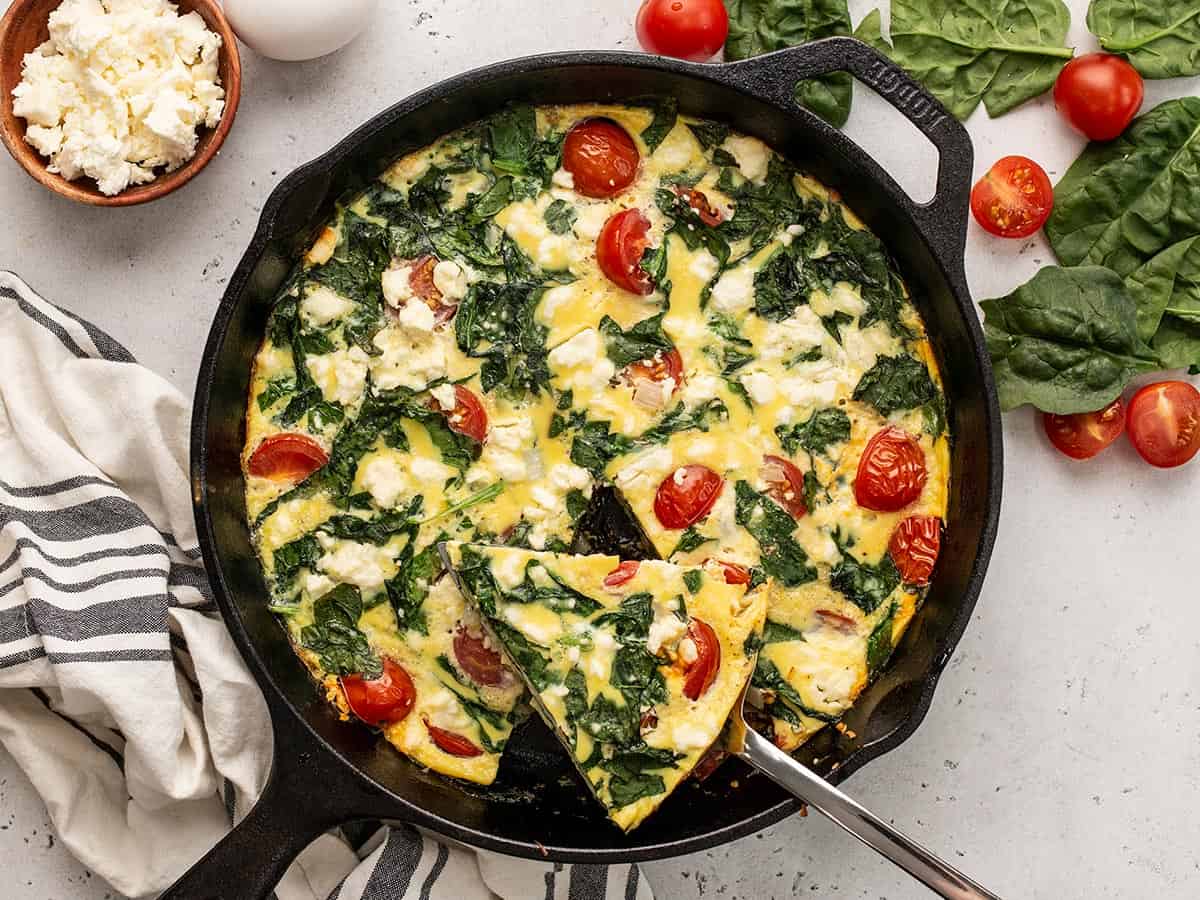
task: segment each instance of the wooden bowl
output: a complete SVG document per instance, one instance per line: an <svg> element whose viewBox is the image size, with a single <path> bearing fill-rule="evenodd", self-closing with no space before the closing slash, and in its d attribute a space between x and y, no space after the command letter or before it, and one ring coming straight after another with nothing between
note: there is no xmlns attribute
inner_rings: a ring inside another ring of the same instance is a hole
<svg viewBox="0 0 1200 900"><path fill-rule="evenodd" d="M237 41L216 0L174 0L182 15L195 10L222 39L218 62L219 77L225 92L225 110L216 129L202 129L194 157L175 171L160 175L149 183L129 187L115 196L102 195L93 179L83 177L71 182L47 170L48 160L25 141L26 121L14 115L12 91L20 83L23 57L48 39L48 16L63 0L13 0L0 23L0 138L10 153L32 177L54 192L78 202L99 206L129 206L157 199L177 189L194 177L217 153L233 123L240 99L241 67Z"/></svg>

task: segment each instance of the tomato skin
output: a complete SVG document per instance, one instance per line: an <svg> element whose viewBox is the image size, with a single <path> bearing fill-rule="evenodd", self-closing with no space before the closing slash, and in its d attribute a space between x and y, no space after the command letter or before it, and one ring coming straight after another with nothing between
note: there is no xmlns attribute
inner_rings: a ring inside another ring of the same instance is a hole
<svg viewBox="0 0 1200 900"><path fill-rule="evenodd" d="M807 513L804 495L804 475L789 459L773 455L765 455L762 475L768 486L767 494L794 518L799 519Z"/></svg>
<svg viewBox="0 0 1200 900"><path fill-rule="evenodd" d="M1074 129L1094 141L1110 141L1122 134L1140 109L1144 98L1144 82L1137 70L1122 57L1097 51L1073 58L1062 69L1055 82L1053 93L1056 109Z"/></svg>
<svg viewBox="0 0 1200 900"><path fill-rule="evenodd" d="M447 424L453 430L481 443L485 441L488 429L488 419L486 411L480 399L472 392L461 385L454 385L456 405L447 415ZM436 399L431 399L430 406L439 412L446 413Z"/></svg>
<svg viewBox="0 0 1200 900"><path fill-rule="evenodd" d="M417 297L425 301L440 301L443 297L434 280L433 273L439 260L433 254L427 254L414 260L411 265L409 277L409 286Z"/></svg>
<svg viewBox="0 0 1200 900"><path fill-rule="evenodd" d="M642 256L648 244L649 220L637 209L627 209L616 213L607 220L597 240L596 251L598 264L605 277L622 289L641 296L650 295L656 287L651 277L641 266Z"/></svg>
<svg viewBox="0 0 1200 900"><path fill-rule="evenodd" d="M457 757L470 758L482 755L483 751L468 739L463 736L435 726L426 719L423 720L430 737L435 745L444 752Z"/></svg>
<svg viewBox="0 0 1200 900"><path fill-rule="evenodd" d="M455 657L460 666L472 680L481 685L492 686L504 683L510 674L500 654L487 646L482 636L473 635L465 626L460 625L453 640L453 646Z"/></svg>
<svg viewBox="0 0 1200 900"><path fill-rule="evenodd" d="M747 568L735 563L722 560L713 560L714 564L719 567L723 576L725 583L731 585L748 585L751 581L751 573Z"/></svg>
<svg viewBox="0 0 1200 900"><path fill-rule="evenodd" d="M650 358L631 363L621 372L625 380L632 383L642 379L657 382L662 382L669 378L674 382L674 390L678 390L684 379L684 369L682 357L676 347Z"/></svg>
<svg viewBox="0 0 1200 900"><path fill-rule="evenodd" d="M684 529L707 516L721 493L724 485L724 479L717 473L703 465L691 464L678 468L664 479L657 490L653 508L659 521L667 529Z"/></svg>
<svg viewBox="0 0 1200 900"><path fill-rule="evenodd" d="M606 589L619 588L631 581L638 573L641 562L634 560L621 561L618 566L604 578L602 584Z"/></svg>
<svg viewBox="0 0 1200 900"><path fill-rule="evenodd" d="M1032 235L1042 227L1052 211L1054 198L1052 185L1042 167L1030 159L1020 156L1006 156L997 161L987 173L974 185L970 197L971 208L977 222L991 234L1007 238L1023 238Z"/></svg>
<svg viewBox="0 0 1200 900"><path fill-rule="evenodd" d="M1126 429L1126 411L1122 401L1119 397L1106 407L1095 412L1066 415L1043 413L1043 424L1047 435L1055 448L1072 459L1081 460L1090 459L1114 443Z"/></svg>
<svg viewBox="0 0 1200 900"><path fill-rule="evenodd" d="M896 427L888 426L876 433L868 443L859 462L855 482L855 495L858 506L878 511L893 512L908 506L920 496L927 478L924 452L916 438Z"/></svg>
<svg viewBox="0 0 1200 900"><path fill-rule="evenodd" d="M940 551L942 521L938 516L916 515L904 519L893 533L889 543L889 553L905 584L920 586L928 584Z"/></svg>
<svg viewBox="0 0 1200 900"><path fill-rule="evenodd" d="M1200 449L1200 394L1191 383L1180 381L1164 381L1145 386L1136 393L1128 404L1127 429L1130 439L1138 453L1150 464L1160 468L1173 468L1190 461Z"/></svg>
<svg viewBox="0 0 1200 900"><path fill-rule="evenodd" d="M715 631L703 620L693 618L689 624L687 634L696 646L697 657L687 668L684 681L683 692L685 696L694 701L699 699L709 688L715 680L721 664L721 647Z"/></svg>
<svg viewBox="0 0 1200 900"><path fill-rule="evenodd" d="M373 726L378 726L402 721L410 712L416 700L416 689L410 676L400 665L388 658L384 658L382 675L376 680L366 680L360 675L342 676L339 680L348 705L353 713L362 721Z"/></svg>
<svg viewBox="0 0 1200 900"><path fill-rule="evenodd" d="M247 462L247 471L252 475L278 481L299 482L328 463L328 454L316 441L306 435L288 432L271 435L264 439L253 452Z"/></svg>
<svg viewBox="0 0 1200 900"><path fill-rule="evenodd" d="M607 199L620 193L630 186L637 176L640 154L633 139L625 129L611 119L593 118L578 122L568 133L563 144L562 167L573 176L575 190L584 196L596 199Z"/></svg>
<svg viewBox="0 0 1200 900"><path fill-rule="evenodd" d="M637 13L636 29L640 45L651 53L699 62L710 59L724 46L729 30L728 15L722 0L646 0Z"/></svg>
<svg viewBox="0 0 1200 900"><path fill-rule="evenodd" d="M725 218L724 214L720 209L713 207L704 193L693 188L689 189L677 186L676 193L685 200L690 208L694 211L704 224L710 227L714 227L722 223Z"/></svg>
<svg viewBox="0 0 1200 900"><path fill-rule="evenodd" d="M818 609L814 612L824 625L825 625L846 634L854 634L857 630L857 624L854 619L831 610L825 609Z"/></svg>

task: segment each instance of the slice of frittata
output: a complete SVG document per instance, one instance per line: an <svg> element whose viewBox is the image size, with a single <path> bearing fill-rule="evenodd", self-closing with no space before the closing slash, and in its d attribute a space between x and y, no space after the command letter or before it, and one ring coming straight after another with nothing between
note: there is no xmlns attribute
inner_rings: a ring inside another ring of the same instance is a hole
<svg viewBox="0 0 1200 900"><path fill-rule="evenodd" d="M728 584L719 566L686 568L659 561L623 562L609 555L577 556L451 542L441 545L465 592L477 604L490 631L527 682L541 715L557 734L611 820L628 832L650 815L688 775L718 737L753 667L765 616L770 585Z"/></svg>

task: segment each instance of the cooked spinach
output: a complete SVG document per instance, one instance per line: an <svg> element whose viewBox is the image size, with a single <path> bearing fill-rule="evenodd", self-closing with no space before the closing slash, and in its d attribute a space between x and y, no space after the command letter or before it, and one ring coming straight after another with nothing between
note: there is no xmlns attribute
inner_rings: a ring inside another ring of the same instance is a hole
<svg viewBox="0 0 1200 900"><path fill-rule="evenodd" d="M730 257L729 241L723 236L719 226L715 227L705 223L683 195L676 191L660 187L655 193L655 202L662 213L671 221L666 233L678 236L689 250L706 249L717 261L723 267Z"/></svg>
<svg viewBox="0 0 1200 900"><path fill-rule="evenodd" d="M295 392L297 384L295 376L280 376L269 380L267 384L257 397L257 403L261 411L265 412L278 401L284 397Z"/></svg>
<svg viewBox="0 0 1200 900"><path fill-rule="evenodd" d="M295 593L294 582L301 569L315 570L317 560L320 555L320 547L315 535L308 534L294 540L276 549L272 555L273 572L272 576L273 594L276 599L283 599Z"/></svg>
<svg viewBox="0 0 1200 900"><path fill-rule="evenodd" d="M578 520L586 510L590 499L579 489L573 489L566 495L565 504L568 515L572 521Z"/></svg>
<svg viewBox="0 0 1200 900"><path fill-rule="evenodd" d="M705 151L718 147L730 136L731 130L728 124L706 120L687 124L688 128Z"/></svg>
<svg viewBox="0 0 1200 900"><path fill-rule="evenodd" d="M837 720L839 716L815 710L807 705L797 690L787 681L774 663L760 653L751 682L753 686L765 691L771 691L775 696L774 702L767 703L767 713L786 719L787 715L780 707L781 700L805 716L824 722L832 722Z"/></svg>
<svg viewBox="0 0 1200 900"><path fill-rule="evenodd" d="M469 356L483 360L480 375L482 389L487 393L499 387L515 397L537 394L549 386L550 376L545 343L548 330L536 320L535 311L543 292L542 288L528 284L503 284L481 282L471 286L454 319L457 347Z"/></svg>
<svg viewBox="0 0 1200 900"><path fill-rule="evenodd" d="M335 675L359 674L368 680L378 678L382 673L382 663L356 625L363 612L362 596L358 588L347 584L341 584L316 601L313 608L314 622L301 630L300 641L302 646L318 654L321 666L325 673Z"/></svg>
<svg viewBox="0 0 1200 900"><path fill-rule="evenodd" d="M592 625L596 628L611 626L615 631L619 640L625 642L631 639L646 640L653 617L652 594L641 592L626 597L621 603L618 609L607 612L593 620Z"/></svg>
<svg viewBox="0 0 1200 900"><path fill-rule="evenodd" d="M473 226L477 226L493 218L512 201L513 193L513 179L509 176L504 176L495 180L488 190L474 199L470 205L466 218L466 224ZM548 214L547 221L553 230Z"/></svg>
<svg viewBox="0 0 1200 900"><path fill-rule="evenodd" d="M820 205L816 203L805 203L795 191L794 178L799 171L773 152L769 159L767 175L762 184L756 184L737 174L735 168L723 168L716 187L735 201L734 216L717 226L717 232L729 242L748 240L750 253L755 252L776 237L780 230L790 225L817 221L820 214Z"/></svg>
<svg viewBox="0 0 1200 900"><path fill-rule="evenodd" d="M866 652L868 677L873 679L879 672L890 658L893 648L893 639L894 621L898 606L894 601L887 612L873 630L868 638Z"/></svg>
<svg viewBox="0 0 1200 900"><path fill-rule="evenodd" d="M635 323L627 330L623 330L617 322L606 314L599 323L599 331L604 337L607 356L619 370L633 363L650 359L661 353L665 353L674 349L674 344L663 330L662 324L665 311Z"/></svg>
<svg viewBox="0 0 1200 900"><path fill-rule="evenodd" d="M1046 267L1007 297L983 301L986 339L995 370L1001 406L1008 410L1028 402L1046 412L1065 414L1087 412L1102 408L1116 398L1135 375L1158 368L1159 360L1138 334L1137 310L1121 279L1107 268L1089 266L1074 268Z"/></svg>
<svg viewBox="0 0 1200 900"><path fill-rule="evenodd" d="M781 246L775 250L754 276L754 311L763 318L775 322L789 318L798 306L808 303L808 293L805 282L801 277L797 259L790 248Z"/></svg>
<svg viewBox="0 0 1200 900"><path fill-rule="evenodd" d="M548 649L534 643L518 630L495 618L491 618L489 613L489 627L504 646L511 659L528 681L535 691L541 691L555 681L549 671L550 662Z"/></svg>
<svg viewBox="0 0 1200 900"><path fill-rule="evenodd" d="M806 421L790 425L777 425L775 431L785 451L790 455L795 455L801 448L812 454L825 454L830 446L848 441L851 436L851 425L849 417L843 410L837 407L828 407L815 411Z"/></svg>
<svg viewBox="0 0 1200 900"><path fill-rule="evenodd" d="M768 618L765 623L761 639L763 645L774 643L801 641L806 640L802 632L789 626L774 621Z"/></svg>
<svg viewBox="0 0 1200 900"><path fill-rule="evenodd" d="M505 593L507 600L524 604L535 603L558 612L572 612L582 616L588 616L602 608L598 602L568 585L550 569L535 560L530 560L526 565L523 582ZM536 580L534 576L535 571L540 571L544 577Z"/></svg>
<svg viewBox="0 0 1200 900"><path fill-rule="evenodd" d="M430 588L444 569L436 547L438 541L448 540L450 536L444 533L419 553L413 554L414 542L410 541L397 561L399 573L385 584L388 598L396 614L400 630L414 630L422 634L428 634L424 603Z"/></svg>
<svg viewBox="0 0 1200 900"><path fill-rule="evenodd" d="M897 411L921 408L938 400L939 393L925 365L914 357L907 355L895 356L880 356L873 367L862 376L853 394L853 399L870 405L885 417Z"/></svg>
<svg viewBox="0 0 1200 900"><path fill-rule="evenodd" d="M653 110L653 118L650 124L641 132L640 137L651 153L657 148L668 135L674 127L678 118L678 102L672 97L657 97L644 102Z"/></svg>
<svg viewBox="0 0 1200 900"><path fill-rule="evenodd" d="M810 563L806 553L793 536L796 524L790 515L766 496L758 493L747 481L739 480L736 485L735 516L737 523L747 530L759 545L761 552L761 565L764 572L787 587L795 587L817 579L817 571Z"/></svg>
<svg viewBox="0 0 1200 900"><path fill-rule="evenodd" d="M556 199L547 206L543 213L543 217L549 231L560 235L569 233L572 229L578 215L574 206L566 200Z"/></svg>
<svg viewBox="0 0 1200 900"><path fill-rule="evenodd" d="M1122 55L1146 78L1170 78L1200 74L1200 4L1195 2L1130 4L1124 0L1091 0L1087 14L1087 26L1098 38L1102 47L1108 52Z"/></svg>
<svg viewBox="0 0 1200 900"><path fill-rule="evenodd" d="M965 120L982 101L990 116L997 117L1050 89L1063 66L1074 54L1066 44L1071 15L1062 0L1011 0L1005 3L964 3L959 0L891 0L890 45L882 38L880 10L870 11L853 34L887 54L919 80L960 120Z"/></svg>
<svg viewBox="0 0 1200 900"><path fill-rule="evenodd" d="M573 463L589 470L597 477L603 477L608 463L619 457L647 447L666 442L672 434L689 430L708 431L710 420L727 416L729 409L718 399L714 399L692 409L681 402L671 409L660 422L636 438L613 432L609 421L585 421L575 431L570 457Z"/></svg>
<svg viewBox="0 0 1200 900"><path fill-rule="evenodd" d="M699 592L703 584L704 574L702 570L698 569L690 569L684 573L683 578L686 587L690 594L694 595Z"/></svg>
<svg viewBox="0 0 1200 900"><path fill-rule="evenodd" d="M874 612L892 593L901 584L901 577L889 553L885 552L877 563L860 562L851 552L849 545L842 542L840 533L836 533L834 539L841 552L841 559L831 572L830 581L831 587L843 594L866 614Z"/></svg>
<svg viewBox="0 0 1200 900"><path fill-rule="evenodd" d="M638 741L635 747L616 748L610 757L599 759L597 764L610 774L607 786L612 808L622 808L646 797L656 796L666 792L665 782L660 775L654 774L653 770L674 768L676 761L683 757L668 750L648 747L644 742Z"/></svg>
<svg viewBox="0 0 1200 900"><path fill-rule="evenodd" d="M674 549L668 554L668 558L694 550L706 543L716 539L707 537L699 533L695 526L689 526L683 533Z"/></svg>
<svg viewBox="0 0 1200 900"><path fill-rule="evenodd" d="M852 28L846 0L725 0L730 22L729 33L725 48L725 59L737 60L835 35L848 35ZM848 119L852 98L852 78L847 72L837 72L812 79L801 80L796 86L795 94L797 101L836 127L842 127Z"/></svg>

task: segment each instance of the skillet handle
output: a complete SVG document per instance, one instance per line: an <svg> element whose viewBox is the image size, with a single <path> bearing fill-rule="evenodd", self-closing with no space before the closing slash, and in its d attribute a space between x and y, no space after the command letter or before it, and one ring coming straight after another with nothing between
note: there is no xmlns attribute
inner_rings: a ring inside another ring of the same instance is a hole
<svg viewBox="0 0 1200 900"><path fill-rule="evenodd" d="M844 70L889 102L934 145L939 155L935 196L926 203L917 203L900 191L910 214L920 222L940 257L961 273L968 218L968 204L973 162L973 146L968 132L933 95L884 55L862 41L848 37L832 37L737 62L727 67L736 81L749 80L756 92L767 92L777 104L796 106L793 90L797 81Z"/></svg>
<svg viewBox="0 0 1200 900"><path fill-rule="evenodd" d="M371 800L358 779L348 774L345 766L327 750L319 746L303 725L284 712L273 714L274 757L267 783L257 803L232 831L176 881L158 900L267 900L291 864L306 847L320 835L351 820L370 816Z"/></svg>

